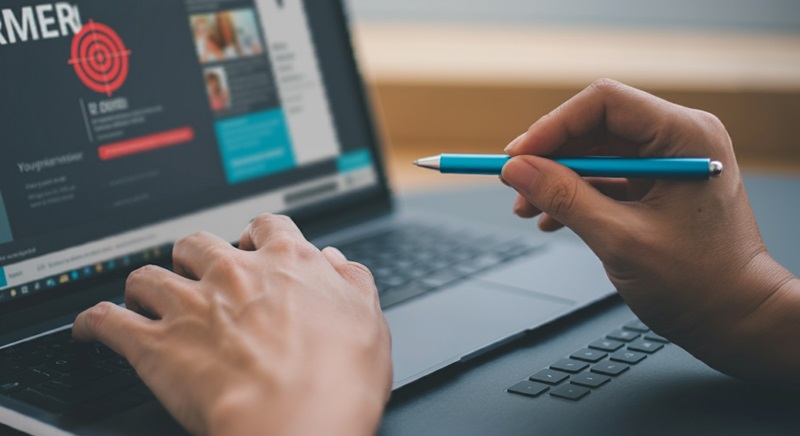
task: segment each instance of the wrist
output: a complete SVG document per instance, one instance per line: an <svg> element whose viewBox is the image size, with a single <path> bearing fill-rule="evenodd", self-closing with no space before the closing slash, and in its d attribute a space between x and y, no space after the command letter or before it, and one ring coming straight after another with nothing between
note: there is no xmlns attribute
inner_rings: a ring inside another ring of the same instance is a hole
<svg viewBox="0 0 800 436"><path fill-rule="evenodd" d="M752 258L739 274L731 275L732 280L725 283L725 301L717 302L716 311L709 314L712 319L694 343L695 349L691 351L715 369L735 377L759 381L770 381L791 374L800 362L800 352L787 352L787 344L797 343L797 333L800 326L800 281L764 251Z"/></svg>
<svg viewBox="0 0 800 436"><path fill-rule="evenodd" d="M210 409L207 428L210 435L223 435L230 436L260 434L270 434L286 436L316 434L359 436L374 434L380 419L385 403L385 398L381 398L365 386L361 389L362 383L344 385L331 389L323 383L307 381L284 390L282 395L276 391L257 387L253 384L237 390L231 390L217 399Z"/></svg>

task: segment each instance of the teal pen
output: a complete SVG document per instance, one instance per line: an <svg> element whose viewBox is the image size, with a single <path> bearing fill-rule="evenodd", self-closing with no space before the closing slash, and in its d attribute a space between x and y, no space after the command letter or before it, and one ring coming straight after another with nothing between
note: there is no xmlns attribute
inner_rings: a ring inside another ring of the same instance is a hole
<svg viewBox="0 0 800 436"><path fill-rule="evenodd" d="M706 180L721 175L723 171L723 163L706 158L633 158L611 157L567 157L551 159L586 177L621 178L669 179L678 180ZM500 175L504 166L512 158L504 155L454 154L444 154L418 160L413 163L420 167L439 171L444 174Z"/></svg>

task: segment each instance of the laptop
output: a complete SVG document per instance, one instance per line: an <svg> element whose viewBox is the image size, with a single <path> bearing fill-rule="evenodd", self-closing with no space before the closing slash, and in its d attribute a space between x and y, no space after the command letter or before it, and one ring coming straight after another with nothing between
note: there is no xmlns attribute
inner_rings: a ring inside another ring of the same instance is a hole
<svg viewBox="0 0 800 436"><path fill-rule="evenodd" d="M372 268L393 336L394 388L401 387L454 363L467 361L499 345L609 295L613 290L600 263L577 239L527 235L472 223L461 217L395 209L349 36L344 5L336 0L71 0L54 3L8 0L0 8L0 117L3 121L0 172L0 423L32 434L82 434L171 433L178 430L126 361L100 344L78 344L71 339L70 325L77 313L103 300L122 303L126 274L151 262L169 267L173 242L202 229L234 242L250 220L264 212L289 214L314 244L339 246L347 256Z"/></svg>

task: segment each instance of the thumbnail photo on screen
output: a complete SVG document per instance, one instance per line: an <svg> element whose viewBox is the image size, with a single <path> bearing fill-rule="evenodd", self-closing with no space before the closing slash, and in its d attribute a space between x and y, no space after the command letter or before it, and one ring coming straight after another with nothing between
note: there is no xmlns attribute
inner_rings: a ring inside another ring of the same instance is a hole
<svg viewBox="0 0 800 436"><path fill-rule="evenodd" d="M201 63L209 63L235 59L262 54L264 51L260 37L254 9L251 8L195 15L190 18L196 47Z"/></svg>

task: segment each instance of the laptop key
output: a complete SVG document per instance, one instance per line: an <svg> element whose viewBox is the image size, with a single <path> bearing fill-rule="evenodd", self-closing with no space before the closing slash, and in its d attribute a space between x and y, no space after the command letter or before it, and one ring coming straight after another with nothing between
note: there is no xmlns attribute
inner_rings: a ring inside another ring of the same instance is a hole
<svg viewBox="0 0 800 436"><path fill-rule="evenodd" d="M95 364L92 365L78 366L71 373L72 375L89 380L92 380L111 375L120 370L114 367Z"/></svg>
<svg viewBox="0 0 800 436"><path fill-rule="evenodd" d="M607 356L607 353L597 350L586 348L587 349L582 349L570 355L571 358L581 360L592 363L595 363L603 359Z"/></svg>
<svg viewBox="0 0 800 436"><path fill-rule="evenodd" d="M442 287L462 278L463 278L463 274L453 270L442 270L424 278L420 280L420 283L431 288L437 288Z"/></svg>
<svg viewBox="0 0 800 436"><path fill-rule="evenodd" d="M539 383L531 381L525 380L507 389L508 392L524 396L531 397L537 397L545 392L550 389L549 386Z"/></svg>
<svg viewBox="0 0 800 436"><path fill-rule="evenodd" d="M32 389L28 388L12 395L13 398L50 412L57 413L64 411L69 407L69 404L58 400L52 397Z"/></svg>
<svg viewBox="0 0 800 436"><path fill-rule="evenodd" d="M624 346L624 343L622 342L610 339L599 339L589 344L589 348L608 352L612 352L616 351Z"/></svg>
<svg viewBox="0 0 800 436"><path fill-rule="evenodd" d="M88 383L81 384L77 379L73 378L68 380L58 379L52 381L41 385L41 390L48 393L52 397L65 403L77 405L92 401L123 390L139 383L137 378L123 372L119 372L111 376Z"/></svg>
<svg viewBox="0 0 800 436"><path fill-rule="evenodd" d="M621 362L631 364L637 364L646 358L648 356L644 353L627 350L621 350L611 355L611 361Z"/></svg>
<svg viewBox="0 0 800 436"><path fill-rule="evenodd" d="M613 331L606 335L607 338L624 342L630 342L640 337L640 334L629 330L618 329Z"/></svg>
<svg viewBox="0 0 800 436"><path fill-rule="evenodd" d="M647 334L644 337L645 340L663 343L665 344L669 344L670 342L669 340L655 333L652 332Z"/></svg>
<svg viewBox="0 0 800 436"><path fill-rule="evenodd" d="M627 323L623 327L623 329L637 332L642 333L646 333L650 331L650 329L647 325L640 321L641 320L636 319Z"/></svg>
<svg viewBox="0 0 800 436"><path fill-rule="evenodd" d="M555 385L560 383L569 377L569 375L562 372L548 369L544 369L529 377L530 381L536 381L552 385Z"/></svg>
<svg viewBox="0 0 800 436"><path fill-rule="evenodd" d="M81 363L86 364L86 362L80 362L76 359L71 357L67 357L65 358L61 358L51 362L45 365L45 368L59 372L63 373L67 373L78 367Z"/></svg>
<svg viewBox="0 0 800 436"><path fill-rule="evenodd" d="M381 307L385 309L410 299L426 293L432 289L430 287L418 282L414 282L390 290L380 294Z"/></svg>
<svg viewBox="0 0 800 436"><path fill-rule="evenodd" d="M591 373L586 373L577 375L571 378L570 383L586 387L593 388L597 388L610 381L610 377L590 372Z"/></svg>
<svg viewBox="0 0 800 436"><path fill-rule="evenodd" d="M14 392L19 389L25 385L19 380L11 379L6 379L0 383L0 394L7 395Z"/></svg>
<svg viewBox="0 0 800 436"><path fill-rule="evenodd" d="M645 339L639 339L632 342L628 346L629 350L644 352L650 354L654 353L658 351L664 347L664 344L658 342L643 340Z"/></svg>
<svg viewBox="0 0 800 436"><path fill-rule="evenodd" d="M573 374L579 373L588 367L590 365L587 363L570 359L563 359L550 366L551 369L553 369Z"/></svg>
<svg viewBox="0 0 800 436"><path fill-rule="evenodd" d="M594 373L613 376L617 376L621 374L630 369L630 365L624 363L614 362L602 362L593 366L590 371Z"/></svg>
<svg viewBox="0 0 800 436"><path fill-rule="evenodd" d="M570 384L567 384L560 387L556 388L550 392L551 396L565 399L575 401L579 400L589 394L590 390L584 387L574 385Z"/></svg>

